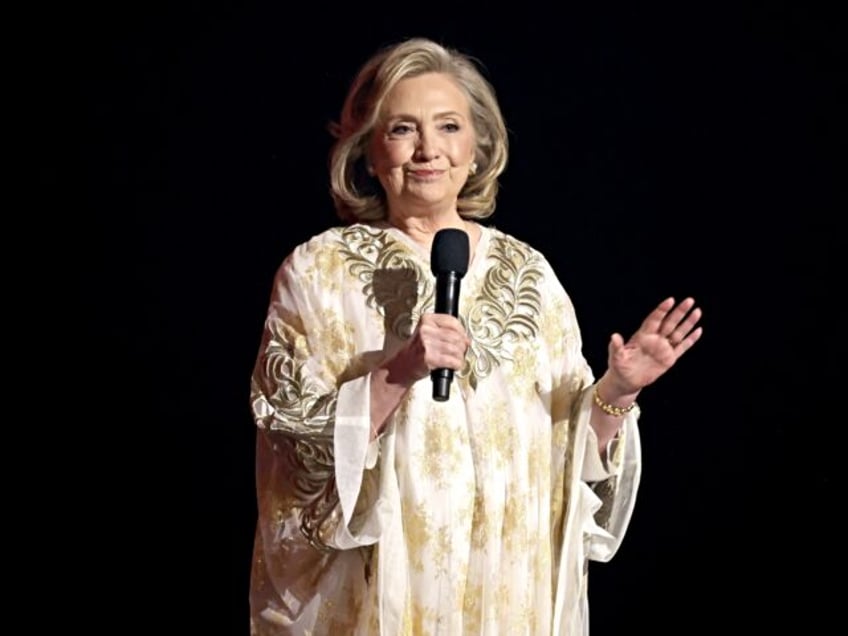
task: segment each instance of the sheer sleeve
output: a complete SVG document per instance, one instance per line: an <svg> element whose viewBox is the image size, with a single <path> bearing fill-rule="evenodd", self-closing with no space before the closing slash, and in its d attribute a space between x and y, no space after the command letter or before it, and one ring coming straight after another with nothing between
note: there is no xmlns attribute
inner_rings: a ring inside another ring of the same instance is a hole
<svg viewBox="0 0 848 636"><path fill-rule="evenodd" d="M369 507L376 484L376 442L369 442L369 388L366 359L358 352L344 298L344 268L334 258L332 246L314 240L296 249L284 262L276 273L258 355L251 379L250 400L252 414L258 430L257 451L257 486L260 522L267 534L266 543L303 538L320 549L347 548L374 542L375 536L356 537L364 522L361 513ZM346 514L341 505L339 483L348 501ZM339 479L338 469L343 470L343 480Z"/></svg>
<svg viewBox="0 0 848 636"><path fill-rule="evenodd" d="M583 512L581 525L588 558L608 561L616 550L629 522L639 481L640 465L639 439L637 425L639 414L638 407L625 416L619 434L607 447L603 458L598 451L598 439L590 424L592 409L592 393L595 377L582 351L583 345L581 332L571 299L551 273L554 288L550 295L553 306L550 313L558 317L556 327L550 341L560 374L554 381L553 421L555 427L563 426L567 429L559 436L568 439L562 450L565 460L565 487L572 499L570 506Z"/></svg>

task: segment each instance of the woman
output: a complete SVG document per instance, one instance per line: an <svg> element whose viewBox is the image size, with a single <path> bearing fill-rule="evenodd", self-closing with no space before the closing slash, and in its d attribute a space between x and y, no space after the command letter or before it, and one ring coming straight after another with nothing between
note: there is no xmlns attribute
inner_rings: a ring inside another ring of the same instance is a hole
<svg viewBox="0 0 848 636"><path fill-rule="evenodd" d="M507 133L493 90L469 58L425 39L412 39L379 52L362 67L346 98L331 155L332 193L343 225L324 231L293 250L277 272L251 388L251 404L258 430L257 463L258 522L251 586L251 628L253 634L574 634L588 632L586 569L588 559L607 560L615 554L630 519L640 473L637 395L675 363L701 336L700 314L692 299L662 301L629 340L611 335L607 370L596 380L582 353L581 335L570 299L544 256L522 241L476 222L493 214L499 176L507 161ZM445 228L466 232L471 253L460 292L458 316L434 311L434 280L429 267L433 237ZM434 400L429 376L433 369L452 369L456 374L448 400Z"/></svg>

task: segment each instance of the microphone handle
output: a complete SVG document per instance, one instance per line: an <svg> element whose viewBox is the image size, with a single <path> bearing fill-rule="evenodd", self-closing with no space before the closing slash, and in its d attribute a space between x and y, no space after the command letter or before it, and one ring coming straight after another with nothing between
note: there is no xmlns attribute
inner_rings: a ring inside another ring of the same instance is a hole
<svg viewBox="0 0 848 636"><path fill-rule="evenodd" d="M458 311L461 276L452 271L439 273L436 284L435 313L445 313L457 317Z"/></svg>
<svg viewBox="0 0 848 636"><path fill-rule="evenodd" d="M442 368L431 370L431 377L433 385L433 399L440 402L444 402L449 399L450 389L450 385L452 381L454 373L452 369Z"/></svg>
<svg viewBox="0 0 848 636"><path fill-rule="evenodd" d="M456 272L450 271L441 273L437 276L436 289L435 312L448 314L458 317L458 310L461 276ZM431 378L433 385L433 399L441 402L448 401L450 392L450 385L454 376L454 370L445 368L431 370Z"/></svg>

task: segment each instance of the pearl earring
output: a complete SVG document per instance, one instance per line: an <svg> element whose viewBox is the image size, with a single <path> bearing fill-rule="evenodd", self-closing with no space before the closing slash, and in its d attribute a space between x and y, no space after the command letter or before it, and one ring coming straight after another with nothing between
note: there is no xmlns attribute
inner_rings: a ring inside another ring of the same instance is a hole
<svg viewBox="0 0 848 636"><path fill-rule="evenodd" d="M473 161L472 161L469 166L469 175L475 175L477 171L477 163Z"/></svg>

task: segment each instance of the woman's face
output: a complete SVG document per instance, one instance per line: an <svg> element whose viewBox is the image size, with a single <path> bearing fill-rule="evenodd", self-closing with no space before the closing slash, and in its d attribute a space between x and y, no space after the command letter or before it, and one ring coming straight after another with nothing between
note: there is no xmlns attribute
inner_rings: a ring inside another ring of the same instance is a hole
<svg viewBox="0 0 848 636"><path fill-rule="evenodd" d="M457 198L469 175L469 168L475 153L475 138L468 101L464 93L449 76L439 73L429 73L400 81L386 97L372 139L369 156L372 169L385 191L390 214L416 215L438 213L456 209Z"/></svg>

